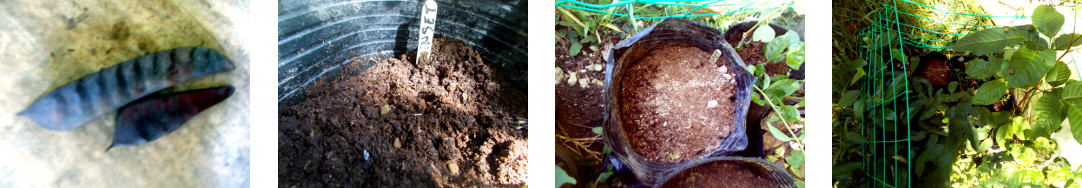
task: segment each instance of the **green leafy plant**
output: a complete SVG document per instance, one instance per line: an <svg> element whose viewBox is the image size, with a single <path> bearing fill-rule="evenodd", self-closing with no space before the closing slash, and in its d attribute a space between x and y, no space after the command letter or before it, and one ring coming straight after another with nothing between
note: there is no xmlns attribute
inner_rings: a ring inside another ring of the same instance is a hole
<svg viewBox="0 0 1082 188"><path fill-rule="evenodd" d="M795 142L799 147L791 151L790 156L784 158L785 162L789 165L790 173L799 179L795 182L799 187L803 187L803 174L800 170L804 160L803 150L804 142L804 133L802 132L798 135L793 129L791 125L797 122L802 122L805 120L800 115L798 108L804 105L804 97L789 97L795 92L802 89L803 85L803 80L787 79L788 75L780 75L770 76L765 73L765 69L761 63L757 65L749 65L748 68L755 76L760 78L753 86L756 93L752 95L752 101L761 106L770 106L772 110L776 113L768 118L766 122L768 129L772 136L780 141L787 142ZM786 105L783 100L788 98L801 100L796 105ZM785 129L784 131L774 126L773 124L780 121ZM749 125L757 125L759 122L749 122ZM773 155L767 159L776 160Z"/></svg>
<svg viewBox="0 0 1082 188"><path fill-rule="evenodd" d="M1075 33L1056 35L1064 23L1064 16L1048 5L1041 5L1034 10L1032 15L1033 25L991 28L977 31L948 46L957 51L969 51L977 55L992 55L986 60L976 60L965 65L970 78L992 80L982 84L976 91L973 100L973 105L989 105L1003 100L1009 90L1020 89L1018 106L1027 107L1029 101L1040 96L1032 106L1035 111L1032 123L1042 129L1058 129L1059 124L1066 120L1073 125L1082 125L1082 82L1068 79L1071 73L1065 63L1061 61L1066 54L1077 49L1070 49L1082 44L1082 35ZM1082 143L1082 126L1071 126L1076 142ZM1055 40L1049 44L1044 37ZM992 122L1000 125L1006 122ZM1011 115L1021 115L1013 111ZM1057 53L1062 54L1057 58Z"/></svg>
<svg viewBox="0 0 1082 188"><path fill-rule="evenodd" d="M888 59L884 70L876 70L877 77L865 77L867 62L863 60L836 59L835 74L852 75L852 77L842 77L841 86L846 87L862 81L862 83L879 83L875 85L864 85L863 90L845 89L835 91L835 151L833 177L843 183L877 183L854 176L865 176L870 170L882 170L881 166L889 166L880 162L895 162L896 164L909 164L890 169L888 173L913 171L913 178L892 186L911 182L920 186L1017 186L1059 187L1069 185L1081 176L1054 153L1059 144L1050 136L1066 121L1072 125L1070 131L1076 142L1082 143L1082 82L1068 78L1072 75L1062 58L1082 44L1082 34L1072 33L1057 35L1064 22L1063 15L1046 5L1039 6L1031 15L1034 24L977 30L948 45L964 63L964 71L954 70L954 80L945 86L934 86L915 72L921 58L908 57L892 46L872 46L872 44L885 44L884 41L898 41L897 35L884 33L880 37L862 39L864 48L885 49L865 55L867 59ZM868 139L860 133L872 130L886 135L904 134L900 137L887 136L887 139L908 139L911 147L876 144L868 140L883 142L883 135L867 135L881 138ZM881 169L863 165L870 162L848 161L842 159L880 158L871 164ZM879 150L860 149L869 145L887 147ZM902 68L902 62L908 70L885 69Z"/></svg>
<svg viewBox="0 0 1082 188"><path fill-rule="evenodd" d="M624 33L624 31L615 25L620 20L615 18L612 14L602 14L584 11L568 10L557 6L558 16L556 25L568 28L569 29L557 29L558 40L565 39L571 45L569 49L569 55L576 56L581 53L584 46L596 49L602 43L604 38L613 32Z"/></svg>

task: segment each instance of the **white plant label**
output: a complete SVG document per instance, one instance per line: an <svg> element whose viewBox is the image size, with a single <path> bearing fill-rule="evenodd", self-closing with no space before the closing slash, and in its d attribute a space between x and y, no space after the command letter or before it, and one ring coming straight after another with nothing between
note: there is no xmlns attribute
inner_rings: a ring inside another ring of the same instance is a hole
<svg viewBox="0 0 1082 188"><path fill-rule="evenodd" d="M423 58L427 60L428 55L431 51L432 42L433 42L434 29L434 25L436 20L437 14L437 3L433 0L426 0L423 6L419 31L420 31L418 42L418 47L417 58L419 62Z"/></svg>

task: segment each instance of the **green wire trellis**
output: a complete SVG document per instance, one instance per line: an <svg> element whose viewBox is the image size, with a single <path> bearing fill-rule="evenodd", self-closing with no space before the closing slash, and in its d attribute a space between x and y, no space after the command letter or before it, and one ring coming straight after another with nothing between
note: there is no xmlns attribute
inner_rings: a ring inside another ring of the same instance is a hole
<svg viewBox="0 0 1082 188"><path fill-rule="evenodd" d="M756 1L727 2L722 0L704 1L680 0L647 0L615 1L609 4L598 4L588 3L577 0L560 0L555 3L555 6L581 10L624 17L629 17L635 19L653 19L697 17L708 16L717 16L717 15L728 16L743 11L757 9L752 6L759 3ZM695 7L682 14L654 16L649 16L635 15L635 5L663 5L672 6ZM699 14L692 14L696 11L705 7L737 7L733 10L727 11L722 15L721 13ZM612 9L613 11L606 10L614 7L626 7L626 9ZM616 12L620 10L627 10L622 13Z"/></svg>
<svg viewBox="0 0 1082 188"><path fill-rule="evenodd" d="M862 95L872 100L855 110L859 113L869 112L867 117L861 116L861 134L870 141L861 144L862 152L865 156L862 160L865 175L873 179L868 185L875 187L912 187L912 171L909 162L912 161L909 105L908 58L903 51L907 48L914 48L930 50L947 50L944 45L954 41L934 39L966 36L966 30L974 31L981 28L1002 26L994 24L981 24L992 17L1023 18L1025 16L999 16L952 12L909 0L892 0L882 5L882 11L875 12L872 24L859 32L860 37L865 40L867 48L860 54L868 64L864 69L866 76L861 86ZM916 7L907 10L930 9L942 16L936 19L906 12L898 6ZM905 19L933 21L934 30L907 24ZM949 20L946 16L956 16L970 19L959 23L942 21ZM960 32L943 30L953 30L950 26L962 27ZM900 117L900 111L904 117Z"/></svg>

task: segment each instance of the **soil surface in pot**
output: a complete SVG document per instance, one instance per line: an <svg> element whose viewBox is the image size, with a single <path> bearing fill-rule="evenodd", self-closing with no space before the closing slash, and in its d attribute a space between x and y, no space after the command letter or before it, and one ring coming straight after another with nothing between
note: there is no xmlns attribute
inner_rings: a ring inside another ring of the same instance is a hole
<svg viewBox="0 0 1082 188"><path fill-rule="evenodd" d="M680 172L658 187L779 187L780 185L768 178L768 171L754 164L747 162L721 161L715 161L702 164L687 169Z"/></svg>
<svg viewBox="0 0 1082 188"><path fill-rule="evenodd" d="M931 84L936 85L944 85L948 84L951 80L951 68L947 61L945 56L940 54L938 55L929 55L929 57L921 57L921 61L919 71L921 76L928 79Z"/></svg>
<svg viewBox="0 0 1082 188"><path fill-rule="evenodd" d="M709 62L711 54L695 47L685 46L668 46L653 49L641 59L626 68L619 90L620 113L624 128L633 150L652 161L677 162L697 158L716 150L722 139L726 138L733 130L734 110L733 106L735 79L728 63L721 59L716 62Z"/></svg>
<svg viewBox="0 0 1082 188"><path fill-rule="evenodd" d="M742 50L736 51L746 65L753 65L762 64L767 62L767 58L762 55L762 49L765 45L765 43L756 41L753 41L745 45ZM777 63L766 63L764 66L768 75L784 75L790 72L790 68L784 62L784 58ZM743 35L738 34L727 37L727 41L735 48Z"/></svg>
<svg viewBox="0 0 1082 188"><path fill-rule="evenodd" d="M409 54L399 58L355 60L336 76L327 76L309 86L303 92L304 101L292 106L279 106L279 187L307 187L373 185L379 187L457 187L474 186L523 185L527 177L527 128L525 124L527 98L525 92L517 88L494 68L483 62L478 54L460 41L448 41L439 36L434 43L432 60L424 63L413 63ZM370 62L379 62L366 69L361 69Z"/></svg>

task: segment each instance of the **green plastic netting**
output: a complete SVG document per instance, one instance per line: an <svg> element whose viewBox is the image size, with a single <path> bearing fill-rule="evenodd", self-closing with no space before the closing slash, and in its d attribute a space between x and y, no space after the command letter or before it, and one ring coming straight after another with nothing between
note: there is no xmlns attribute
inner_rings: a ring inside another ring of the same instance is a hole
<svg viewBox="0 0 1082 188"><path fill-rule="evenodd" d="M623 17L628 17L634 19L650 19L681 18L711 16L728 16L745 11L756 10L769 7L769 4L758 1L725 1L721 0L707 1L673 0L641 0L621 1L617 0L607 4L593 3L589 3L577 0L561 0L556 2L556 6L618 16ZM636 12L641 8L650 5L667 6L688 7L678 12L652 13ZM709 7L724 9L724 12L696 13L696 11Z"/></svg>
<svg viewBox="0 0 1082 188"><path fill-rule="evenodd" d="M873 21L871 25L858 33L866 45L860 56L868 63L858 74L866 75L861 86L862 95L872 100L859 102L861 107L854 109L862 123L860 133L870 141L862 144L863 162L864 174L876 181L867 184L874 187L911 187L912 165L908 163L913 159L911 151L912 146L909 109L909 80L907 71L915 60L909 59L905 50L937 51L947 50L946 45L976 30L999 26L990 18L1024 18L1024 16L1002 16L986 15L947 10L923 3L907 0L892 0L882 4L881 10L869 15ZM944 5L944 1L937 4Z"/></svg>

